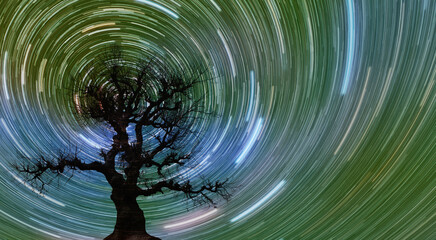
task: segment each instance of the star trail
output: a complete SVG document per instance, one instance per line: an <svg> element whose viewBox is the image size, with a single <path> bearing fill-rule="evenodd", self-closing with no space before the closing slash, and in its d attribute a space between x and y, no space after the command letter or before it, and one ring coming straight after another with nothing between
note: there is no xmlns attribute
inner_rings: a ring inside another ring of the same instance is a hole
<svg viewBox="0 0 436 240"><path fill-rule="evenodd" d="M44 154L53 158L58 152L79 149L81 157L90 161L101 160L98 149L109 147L114 131L107 126L81 117L76 90L89 84L93 61L115 42L121 45L126 55L160 59L169 65L187 67L197 63L208 67L212 79L197 88L203 95L207 111L217 113L212 117L198 117L192 128L201 135L187 136L183 142L199 148L189 167L181 167L176 174L195 182L204 176L213 180L230 178L234 186L230 202L218 199L218 207L197 206L185 201L184 196L171 192L137 199L145 214L148 233L163 239L433 239L436 235L436 88L436 1L376 1L212 0L196 1L166 0L62 1L0 0L0 239L102 239L113 231L117 212L110 198L111 189L102 175L92 172L68 172L58 178L48 175L46 180L54 180L42 194L28 184L11 165Z"/></svg>

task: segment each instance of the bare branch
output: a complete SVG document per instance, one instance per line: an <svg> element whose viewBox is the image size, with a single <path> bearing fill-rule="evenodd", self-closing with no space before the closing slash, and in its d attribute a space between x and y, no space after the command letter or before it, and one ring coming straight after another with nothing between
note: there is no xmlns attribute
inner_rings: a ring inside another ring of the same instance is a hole
<svg viewBox="0 0 436 240"><path fill-rule="evenodd" d="M186 162L186 161L190 159L192 153L190 152L186 154L181 154L177 152L173 151L166 155L161 163L154 161L149 155L145 155L147 159L144 160L146 166L150 167L153 166L157 167L157 173L161 176L163 177L164 175L162 171L163 168L171 165L176 164L179 166L183 166Z"/></svg>
<svg viewBox="0 0 436 240"><path fill-rule="evenodd" d="M50 172L56 175L61 175L64 171L68 169L73 170L93 170L104 174L105 170L103 164L95 161L90 163L86 163L78 159L77 152L74 154L67 154L61 153L57 158L53 159L47 159L46 157L42 156L35 160L33 165L19 164L15 164L14 167L20 172L24 174L26 180L32 185L37 188L41 191L43 191L46 183L42 177L45 172Z"/></svg>
<svg viewBox="0 0 436 240"><path fill-rule="evenodd" d="M226 190L229 179L222 181L211 182L207 180L202 186L196 189L191 184L189 180L181 184L178 183L172 180L167 180L159 182L146 189L142 189L138 194L144 196L150 196L160 192L160 193L164 193L164 188L175 191L183 192L186 198L198 203L208 203L214 205L215 207L216 203L211 197L210 194L215 194L220 196L227 201L231 198L231 194Z"/></svg>

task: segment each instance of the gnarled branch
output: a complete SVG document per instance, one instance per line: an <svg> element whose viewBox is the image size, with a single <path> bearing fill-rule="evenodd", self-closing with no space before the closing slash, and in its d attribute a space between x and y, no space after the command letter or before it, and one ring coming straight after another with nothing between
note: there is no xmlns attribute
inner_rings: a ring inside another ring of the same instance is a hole
<svg viewBox="0 0 436 240"><path fill-rule="evenodd" d="M227 186L229 179L222 181L211 182L210 180L205 181L201 187L194 189L194 187L189 180L185 182L180 184L172 180L167 180L161 181L153 185L146 189L143 189L139 191L138 195L146 196L150 196L160 192L160 193L164 193L164 189L166 188L173 191L183 192L186 198L198 203L207 203L211 204L215 206L216 202L210 197L210 194L215 194L221 196L223 199L228 200L230 199L231 195L227 190Z"/></svg>
<svg viewBox="0 0 436 240"><path fill-rule="evenodd" d="M73 154L68 154L61 153L59 156L53 159L47 159L46 157L42 156L33 161L33 165L28 165L24 163L18 164L14 164L14 167L20 172L24 174L26 180L33 186L42 192L44 190L46 182L42 177L45 172L50 172L57 175L61 175L66 169L73 170L93 170L104 174L105 170L104 165L100 162L95 161L90 163L84 162L78 158L77 153ZM33 160L27 159L31 161Z"/></svg>

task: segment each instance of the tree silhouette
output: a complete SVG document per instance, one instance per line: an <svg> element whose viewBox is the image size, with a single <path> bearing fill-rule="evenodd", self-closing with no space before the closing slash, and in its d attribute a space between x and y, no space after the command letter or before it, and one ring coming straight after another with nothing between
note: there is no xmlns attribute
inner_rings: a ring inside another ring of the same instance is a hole
<svg viewBox="0 0 436 240"><path fill-rule="evenodd" d="M192 129L193 124L198 117L211 116L204 112L202 98L194 98L195 85L203 81L207 81L207 71L203 68L170 68L161 61L138 58L131 60L126 59L119 47L113 46L98 60L93 63L93 67L87 77L91 80L84 87L80 87L74 97L75 110L81 118L106 123L114 132L111 147L100 151L101 161L92 161L81 159L77 150L72 153L62 153L53 158L42 155L35 159L28 159L33 162L17 164L16 168L24 175L27 181L42 191L47 183L44 177L45 172L60 175L68 170L94 171L103 174L112 188L111 198L117 210L117 218L113 233L104 239L159 239L146 233L144 214L137 202L137 197L154 195L159 193L163 194L169 190L181 192L189 199L199 203L208 203L215 206L214 194L228 200L230 195L227 189L228 179L221 181L203 180L199 183L195 184L177 174L176 168L187 164L195 153L195 146L187 146L183 143L187 136L199 136ZM144 178L145 174L154 173L153 178ZM129 127L134 127L134 131L128 131ZM132 139L129 143L129 134Z"/></svg>

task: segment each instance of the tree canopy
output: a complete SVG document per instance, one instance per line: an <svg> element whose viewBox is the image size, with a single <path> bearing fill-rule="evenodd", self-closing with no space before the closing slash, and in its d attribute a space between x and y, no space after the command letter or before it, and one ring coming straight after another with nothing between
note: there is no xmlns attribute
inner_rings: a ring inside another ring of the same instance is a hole
<svg viewBox="0 0 436 240"><path fill-rule="evenodd" d="M178 173L179 167L186 166L196 153L196 145L186 145L186 137L193 135L198 138L199 133L193 130L193 125L198 118L211 117L210 113L205 112L202 97L195 93L195 86L211 79L208 74L208 69L193 65L188 69L170 67L158 59L150 59L138 58L131 60L124 58L120 48L114 46L103 57L96 61L87 75L86 85L75 77L74 81L79 86L73 96L75 111L83 119L89 119L106 124L113 132L110 149L100 149L101 161L91 161L81 158L78 152L64 152L52 157L41 154L37 159L29 159L33 163L23 162L15 167L24 174L29 182L43 191L46 182L43 176L48 172L57 175L63 174L67 170L95 171L104 175L112 190L111 198L114 202L118 212L116 225L112 237L124 235L128 232L145 232L145 221L136 201L137 196L149 196L169 190L181 192L188 198L197 203L217 204L213 195L217 195L228 200L231 194L227 191L228 179L212 181L202 177L201 184L193 184L192 180ZM155 173L155 178L146 178L145 175L151 172ZM138 220L131 224L133 215ZM131 127L135 131L128 131Z"/></svg>

